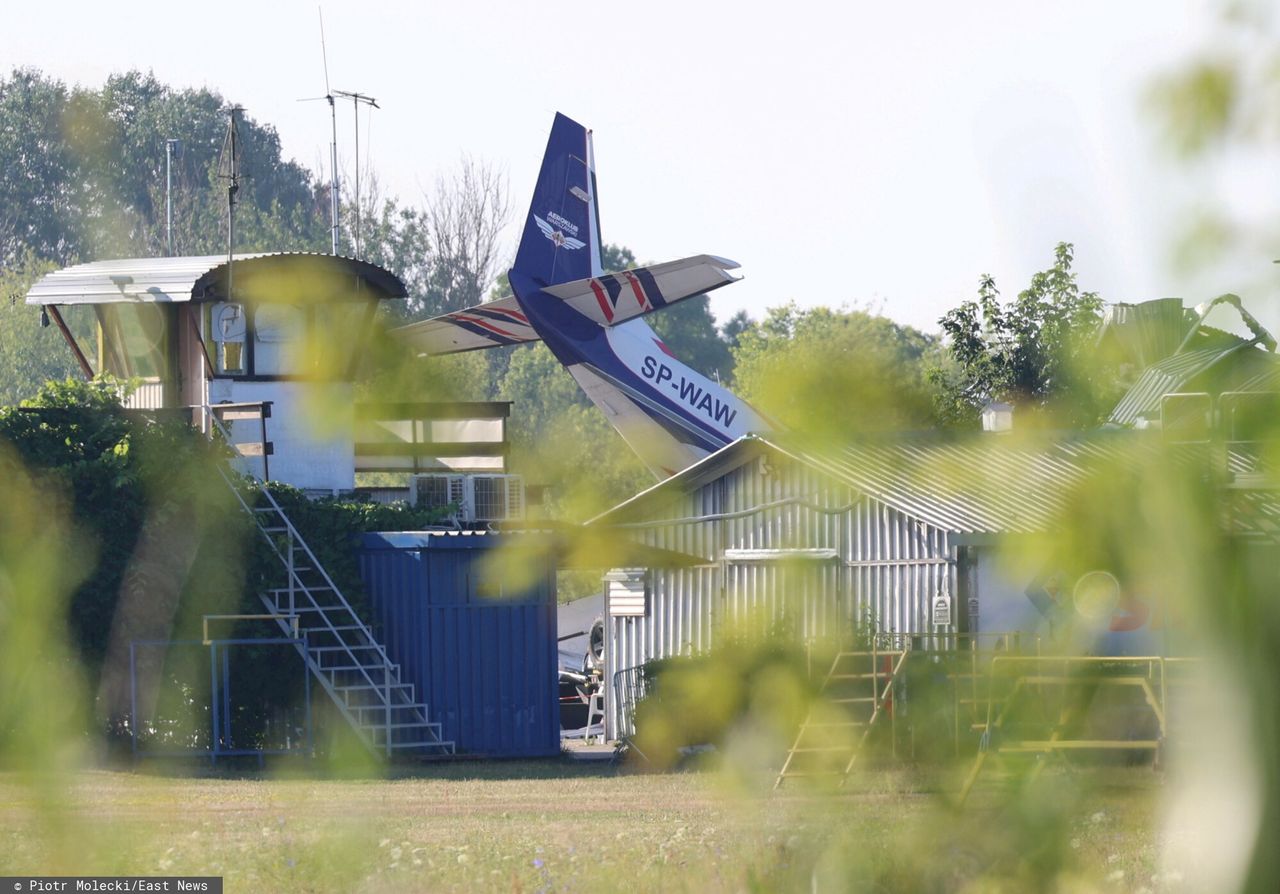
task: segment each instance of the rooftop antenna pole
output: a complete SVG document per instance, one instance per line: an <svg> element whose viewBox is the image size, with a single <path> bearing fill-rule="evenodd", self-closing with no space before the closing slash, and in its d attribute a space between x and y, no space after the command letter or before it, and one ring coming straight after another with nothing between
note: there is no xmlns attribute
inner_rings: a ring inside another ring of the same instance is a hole
<svg viewBox="0 0 1280 894"><path fill-rule="evenodd" d="M330 106L332 135L331 144L331 255L339 255L339 194L337 164L336 115L336 104L330 88L327 66L327 53L324 30L322 7L318 7L320 21L326 92L325 98Z"/></svg>
<svg viewBox="0 0 1280 894"><path fill-rule="evenodd" d="M218 178L228 182L227 190L228 224L227 251L228 261L227 301L232 299L232 266L234 239L234 209L239 188L239 173L238 140L236 113L244 110L239 105L233 105L228 109L229 117L228 129L219 163Z"/></svg>
<svg viewBox="0 0 1280 894"><path fill-rule="evenodd" d="M304 98L297 101L313 101L324 99L329 103L331 114L331 129L330 160L331 168L330 191L331 228L331 255L339 255L340 225L340 199L337 150L336 109L334 92L330 89L327 65L327 54L322 7L318 7L326 93L323 97Z"/></svg>
<svg viewBox="0 0 1280 894"><path fill-rule="evenodd" d="M173 159L181 154L181 140L171 138L166 140L166 251L168 256L173 256L173 226L171 192L172 184L171 168Z"/></svg>
<svg viewBox="0 0 1280 894"><path fill-rule="evenodd" d="M373 108L380 108L376 100L372 97L357 92L334 90L333 94L350 98L353 102L353 111L355 115L355 256L360 259L362 250L361 237L361 213L359 187L360 172L359 163L359 125L358 121L359 105L363 103Z"/></svg>

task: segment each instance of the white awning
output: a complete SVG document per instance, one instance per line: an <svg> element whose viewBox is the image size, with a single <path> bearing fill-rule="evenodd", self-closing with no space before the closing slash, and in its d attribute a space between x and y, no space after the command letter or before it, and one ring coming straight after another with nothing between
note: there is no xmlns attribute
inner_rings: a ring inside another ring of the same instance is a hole
<svg viewBox="0 0 1280 894"><path fill-rule="evenodd" d="M226 255L215 256L129 259L98 261L68 267L44 276L26 295L27 305L87 305L117 303L172 303L225 300L228 264ZM354 259L316 253L276 252L234 256L234 283L238 295L241 287L249 288L254 279L264 275L325 277L333 280L332 298L404 298L407 292L399 277L376 265Z"/></svg>

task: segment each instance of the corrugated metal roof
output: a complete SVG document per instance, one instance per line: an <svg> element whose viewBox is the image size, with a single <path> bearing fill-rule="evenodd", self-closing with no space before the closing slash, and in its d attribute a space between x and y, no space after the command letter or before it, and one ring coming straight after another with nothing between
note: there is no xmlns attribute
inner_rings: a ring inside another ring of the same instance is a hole
<svg viewBox="0 0 1280 894"><path fill-rule="evenodd" d="M660 511L682 496L770 451L786 456L909 516L951 533L981 535L1035 533L1049 530L1079 484L1105 464L1122 469L1147 463L1155 452L1168 448L1155 434L1116 432L1069 440L1028 442L1008 437L987 435L963 441L909 441L858 444L832 449L814 449L795 436L775 434L742 438L677 476L660 483L592 520L591 525L625 525L637 521L662 519ZM1208 470L1208 456L1204 445L1176 445L1177 459ZM1256 461L1235 452L1229 458L1230 469L1238 475L1256 467Z"/></svg>
<svg viewBox="0 0 1280 894"><path fill-rule="evenodd" d="M991 435L963 442L906 441L854 445L836 449L814 449L800 439L780 434L744 437L693 466L594 519L591 524L615 524L651 514L662 505L752 460L763 451L773 450L820 471L870 497L944 530L967 533L1028 532L1043 530L1049 518L1059 509L1062 497L1072 483L1082 477L1100 454L1059 444L1034 447Z"/></svg>
<svg viewBox="0 0 1280 894"><path fill-rule="evenodd" d="M1057 444L1032 446L989 436L980 440L955 443L910 443L853 446L833 453L816 453L796 445L775 444L778 450L829 474L861 492L908 515L945 530L961 533L1030 533L1045 530L1073 485L1087 474L1097 456L1086 451L1073 451Z"/></svg>
<svg viewBox="0 0 1280 894"><path fill-rule="evenodd" d="M1252 343L1236 339L1231 344L1181 353L1167 358L1147 368L1114 409L1109 421L1121 425L1134 425L1140 417L1153 418L1158 414L1161 399L1164 395L1179 391L1184 384L1230 355L1245 349L1252 349Z"/></svg>
<svg viewBox="0 0 1280 894"><path fill-rule="evenodd" d="M26 297L26 303L36 305L65 305L119 303L165 303L214 300L224 297L228 262L225 255L211 256L106 260L71 266L46 275L31 288ZM355 259L308 252L274 252L234 255L236 277L251 277L265 272L353 277L357 281L380 292L384 298L403 298L408 293L399 278L379 266Z"/></svg>
<svg viewBox="0 0 1280 894"><path fill-rule="evenodd" d="M1181 298L1154 299L1136 304L1116 303L1105 307L1102 327L1099 333L1099 341L1113 337L1140 364L1146 366L1172 355L1181 345L1191 324L1183 307Z"/></svg>

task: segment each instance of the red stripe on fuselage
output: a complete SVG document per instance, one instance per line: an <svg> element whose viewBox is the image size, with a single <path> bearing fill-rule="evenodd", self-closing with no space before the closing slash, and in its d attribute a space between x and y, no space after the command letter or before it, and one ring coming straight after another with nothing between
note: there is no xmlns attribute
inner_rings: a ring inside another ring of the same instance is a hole
<svg viewBox="0 0 1280 894"><path fill-rule="evenodd" d="M613 318L613 312L606 297L602 287L597 279L591 278L590 285L607 322L612 322Z"/></svg>

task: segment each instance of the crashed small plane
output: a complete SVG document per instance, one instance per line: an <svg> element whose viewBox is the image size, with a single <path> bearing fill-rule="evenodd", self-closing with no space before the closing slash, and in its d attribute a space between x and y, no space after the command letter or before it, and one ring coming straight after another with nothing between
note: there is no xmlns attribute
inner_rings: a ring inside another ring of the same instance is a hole
<svg viewBox="0 0 1280 894"><path fill-rule="evenodd" d="M609 274L604 273L591 131L562 114L556 114L509 282L515 295L396 329L423 355L445 354L542 340L642 460L660 478L668 477L742 436L774 427L757 411L729 391L680 362L641 317L675 303L737 281L735 262L708 254Z"/></svg>

